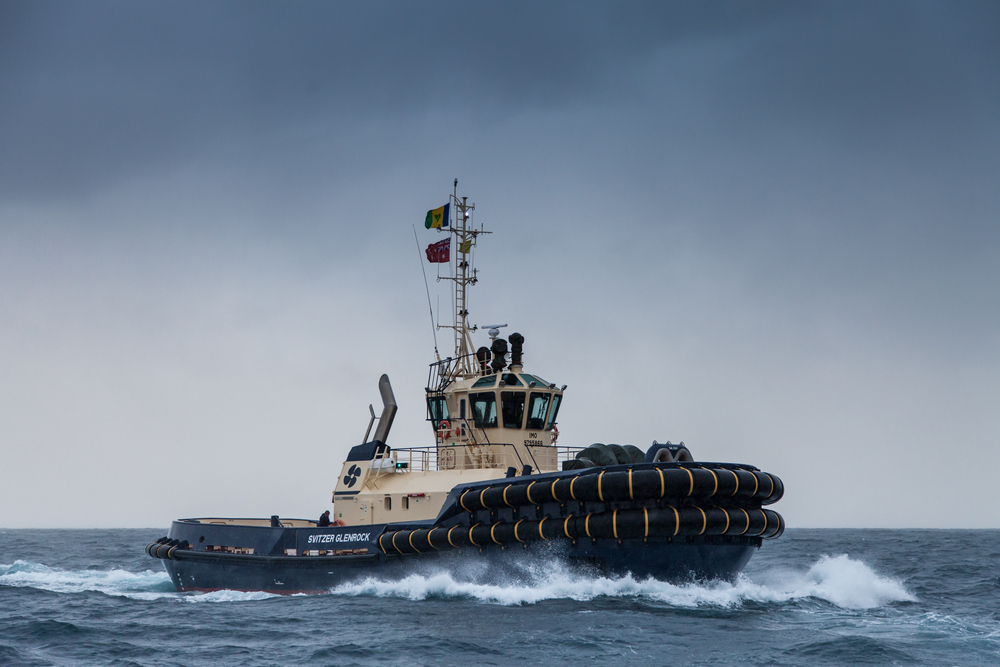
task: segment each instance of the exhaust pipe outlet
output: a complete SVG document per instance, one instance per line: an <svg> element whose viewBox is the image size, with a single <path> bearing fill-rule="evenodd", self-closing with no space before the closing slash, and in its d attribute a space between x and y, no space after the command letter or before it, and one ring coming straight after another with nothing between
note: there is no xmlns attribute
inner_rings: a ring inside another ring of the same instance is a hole
<svg viewBox="0 0 1000 667"><path fill-rule="evenodd" d="M385 443L392 425L397 408L390 382L387 374L383 374L379 381L379 389L384 406L378 424L374 438L375 441Z"/></svg>

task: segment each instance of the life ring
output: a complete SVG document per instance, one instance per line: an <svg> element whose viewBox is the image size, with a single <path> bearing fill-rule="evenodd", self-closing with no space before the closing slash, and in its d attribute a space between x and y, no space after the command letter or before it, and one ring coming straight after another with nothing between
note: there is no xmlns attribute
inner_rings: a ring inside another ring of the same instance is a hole
<svg viewBox="0 0 1000 667"><path fill-rule="evenodd" d="M438 433L441 438L447 437L450 433L451 426L448 420L441 420L438 424Z"/></svg>
<svg viewBox="0 0 1000 667"><path fill-rule="evenodd" d="M551 432L551 445L555 445L559 436L559 432L558 427L554 425Z"/></svg>
<svg viewBox="0 0 1000 667"><path fill-rule="evenodd" d="M336 526L341 527L346 525L344 521L341 519L337 519L331 523L331 526Z"/></svg>

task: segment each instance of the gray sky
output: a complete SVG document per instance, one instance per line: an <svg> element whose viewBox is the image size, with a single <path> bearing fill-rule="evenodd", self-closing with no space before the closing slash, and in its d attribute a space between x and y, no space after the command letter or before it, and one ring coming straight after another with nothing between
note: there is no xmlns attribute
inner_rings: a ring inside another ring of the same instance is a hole
<svg viewBox="0 0 1000 667"><path fill-rule="evenodd" d="M697 459L748 462L783 477L787 494L777 507L791 526L998 527L1000 447L1000 7L995 3L525 3L0 2L0 527L163 526L181 516L317 516L327 506L344 454L362 438L381 372L390 374L400 408L389 443L399 447L432 445L422 403L433 340L411 226L446 199L455 176L491 234L476 251L481 280L471 295L472 322L505 321L525 336L526 369L569 388L560 420L561 444L687 442ZM446 283L430 288L447 304ZM421 245L438 239L421 227Z"/></svg>

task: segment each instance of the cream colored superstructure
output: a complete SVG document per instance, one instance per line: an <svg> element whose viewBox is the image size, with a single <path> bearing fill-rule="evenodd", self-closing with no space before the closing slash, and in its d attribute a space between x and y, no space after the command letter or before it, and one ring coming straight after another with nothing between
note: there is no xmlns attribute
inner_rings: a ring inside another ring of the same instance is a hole
<svg viewBox="0 0 1000 667"><path fill-rule="evenodd" d="M456 485L506 477L512 469L515 475L555 471L569 454L568 448L560 448L553 444L554 413L561 402L562 390L550 386L529 386L525 381L519 386L499 385L500 378L511 375L522 381L521 367L514 367L499 374L484 374L456 381L440 392L429 392L429 400L444 399L450 419L432 419L436 442L432 447L389 449L377 453L368 461L345 461L334 495L334 518L350 525L427 520L436 517L449 493ZM524 393L524 405L531 405L531 394L541 394L546 404L546 413L534 425L538 428L527 428L531 416L526 411L520 416L518 429L506 426L500 413L505 393ZM484 423L474 415L471 397L492 393L497 411L497 426L479 426ZM492 387L486 382L491 376L495 378ZM466 417L462 419L464 401Z"/></svg>
<svg viewBox="0 0 1000 667"><path fill-rule="evenodd" d="M455 282L455 317L452 325L439 325L454 330L455 355L432 365L427 395L428 417L434 431L435 445L428 447L390 449L375 441L371 460L348 460L343 466L334 495L334 519L350 525L435 519L452 488L460 484L558 470L561 461L570 456L567 448L557 448L555 423L565 387L560 388L522 370L522 337L515 332L506 340L497 340L501 326L489 327L491 348L483 347L474 352L471 335L479 328L468 324L467 289L478 281L471 255L480 235L488 232L470 227L474 205L457 196L457 189L452 198L456 220L444 230L454 235L455 245L452 274L444 277ZM507 366L507 341L511 341L511 364Z"/></svg>

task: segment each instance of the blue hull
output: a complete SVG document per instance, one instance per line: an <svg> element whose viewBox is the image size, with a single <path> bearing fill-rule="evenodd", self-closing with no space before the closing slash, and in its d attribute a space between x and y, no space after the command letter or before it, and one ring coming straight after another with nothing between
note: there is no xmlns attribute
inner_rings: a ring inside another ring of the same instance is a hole
<svg viewBox="0 0 1000 667"><path fill-rule="evenodd" d="M327 591L341 584L370 577L385 579L400 578L421 567L437 565L447 568L464 558L487 559L501 566L503 562L522 554L556 559L607 576L623 576L628 573L637 579L651 578L672 581L693 579L732 579L745 567L761 540L753 538L695 537L653 540L567 539L503 547L495 545L407 555L382 552L376 544L386 525L369 526L362 533L355 528L276 528L202 524L186 521L174 522L168 537L202 547L229 544L252 545L255 554L175 549L162 562L178 591L240 590L285 593ZM318 551L318 555L300 555L309 548L318 546L345 547ZM368 541L335 541L338 536L368 536ZM286 549L295 550L296 555L279 555Z"/></svg>

